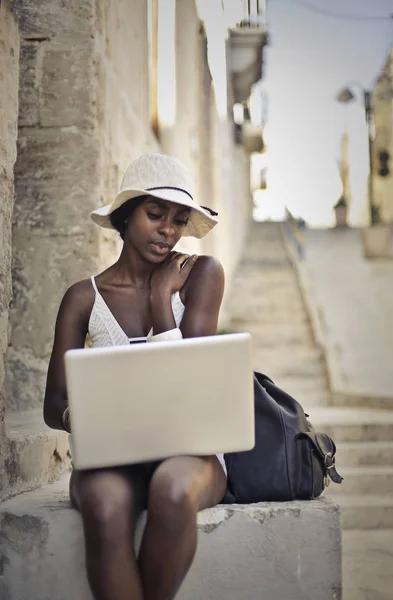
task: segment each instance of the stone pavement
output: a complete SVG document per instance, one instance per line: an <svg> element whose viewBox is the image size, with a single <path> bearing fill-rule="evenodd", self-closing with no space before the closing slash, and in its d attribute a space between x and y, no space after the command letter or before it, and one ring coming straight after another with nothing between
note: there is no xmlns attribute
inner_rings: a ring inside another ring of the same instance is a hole
<svg viewBox="0 0 393 600"><path fill-rule="evenodd" d="M386 567L393 555L393 412L348 408L332 408L325 358L315 340L298 277L289 260L283 240L281 224L272 223L254 223L251 229L242 262L234 280L229 309L232 316L230 331L250 331L253 336L255 369L268 373L281 387L287 390L300 401L314 424L331 435L338 442L338 469L346 479L341 487L332 484L327 491L341 506L343 513L343 568L344 600L393 600L393 572Z"/></svg>
<svg viewBox="0 0 393 600"><path fill-rule="evenodd" d="M327 351L330 381L333 393L353 396L391 398L393 407L393 260L368 261L363 258L359 229L307 230L304 268L309 292L316 307L316 316L323 343Z"/></svg>

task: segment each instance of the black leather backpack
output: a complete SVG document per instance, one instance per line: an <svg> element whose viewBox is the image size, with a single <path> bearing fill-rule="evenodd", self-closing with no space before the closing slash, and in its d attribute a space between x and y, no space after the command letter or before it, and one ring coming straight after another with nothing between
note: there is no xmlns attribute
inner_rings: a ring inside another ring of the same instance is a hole
<svg viewBox="0 0 393 600"><path fill-rule="evenodd" d="M299 403L287 393L276 386L272 380L265 375L255 372L254 377L255 421L255 447L250 451L230 453L224 455L228 473L228 487L223 503L251 503L265 501L285 501L299 499L309 500L317 497L322 493L328 477L336 483L341 483L343 478L335 470L335 444L329 436L315 431Z"/></svg>

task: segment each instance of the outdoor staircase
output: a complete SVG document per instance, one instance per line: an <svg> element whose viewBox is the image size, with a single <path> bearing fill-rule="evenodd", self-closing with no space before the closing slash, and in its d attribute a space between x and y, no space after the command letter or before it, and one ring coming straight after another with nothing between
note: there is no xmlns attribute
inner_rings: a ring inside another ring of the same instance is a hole
<svg viewBox="0 0 393 600"><path fill-rule="evenodd" d="M295 272L287 253L282 226L277 223L253 223L241 264L234 279L229 306L231 316L230 331L248 331L253 335L254 355L254 368L269 375L279 386L286 390L300 402L316 428L327 433L335 440L337 447L337 470L345 478L341 485L331 484L325 492L340 505L342 513L342 524L345 529L393 529L393 410L370 410L359 407L332 406L323 354L314 339L308 315Z"/></svg>

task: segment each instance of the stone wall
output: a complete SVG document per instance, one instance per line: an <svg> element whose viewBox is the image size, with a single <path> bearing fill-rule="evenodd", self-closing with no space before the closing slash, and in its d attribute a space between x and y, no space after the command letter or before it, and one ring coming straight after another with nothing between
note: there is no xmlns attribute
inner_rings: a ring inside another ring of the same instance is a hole
<svg viewBox="0 0 393 600"><path fill-rule="evenodd" d="M250 158L242 146L235 146L232 124L224 119L216 119L215 132L217 159L217 171L216 175L218 192L217 210L220 215L220 227L217 232L218 238L217 242L218 254L224 266L226 274L226 290L221 317L221 326L225 328L227 319L226 314L226 307L233 276L244 246L245 236L252 218L250 182Z"/></svg>
<svg viewBox="0 0 393 600"><path fill-rule="evenodd" d="M11 314L12 330L7 372L8 406L10 410L30 409L41 406L48 359L51 351L56 314L62 296L70 284L100 271L116 258L119 249L116 235L99 230L88 218L89 211L111 200L127 163L142 152L160 148L150 127L148 111L147 42L147 3L135 2L129 3L85 0L58 6L56 0L42 2L14 2L22 30L21 55L21 73L18 154L15 172L15 206L13 232L13 275L14 297Z"/></svg>
<svg viewBox="0 0 393 600"><path fill-rule="evenodd" d="M112 199L129 162L144 152L161 152L160 144L151 127L149 105L149 80L148 19L147 2L131 2L99 0L96 3L95 28L95 61L97 73L97 118L100 155L100 193L99 204L109 203ZM108 266L119 250L118 236L109 231L101 230L100 235L100 266Z"/></svg>
<svg viewBox="0 0 393 600"><path fill-rule="evenodd" d="M99 153L96 132L96 120L94 46L94 19L93 6L90 0L60 2L14 0L13 5L18 18L21 35L18 153L15 169L15 203L13 221L13 301L11 311L12 332L8 356L7 383L7 400L9 410L21 410L41 406L47 365L52 343L55 318L61 297L70 283L87 275L95 266L99 239L88 221L87 212L99 201Z"/></svg>
<svg viewBox="0 0 393 600"><path fill-rule="evenodd" d="M13 170L16 157L18 102L19 50L19 33L15 18L11 11L8 1L0 2L0 86L1 90L0 99L0 491L6 487L4 468L4 460L7 452L4 428L5 395L4 388L5 366L5 355L8 342L9 316L9 304L11 300L11 223L13 206L14 180Z"/></svg>
<svg viewBox="0 0 393 600"><path fill-rule="evenodd" d="M197 93L196 97L197 103L196 109L197 115L197 123L196 128L198 135L194 151L197 157L196 179L197 185L197 195L198 201L201 205L209 207L214 210L216 201L212 193L212 185L213 173L215 166L213 162L212 135L212 122L214 115L210 106L213 90L212 78L208 65L206 31L201 23L197 36L197 63L198 67L197 72L196 89ZM203 251L207 254L215 254L214 247L214 241L215 237L214 232L203 240Z"/></svg>

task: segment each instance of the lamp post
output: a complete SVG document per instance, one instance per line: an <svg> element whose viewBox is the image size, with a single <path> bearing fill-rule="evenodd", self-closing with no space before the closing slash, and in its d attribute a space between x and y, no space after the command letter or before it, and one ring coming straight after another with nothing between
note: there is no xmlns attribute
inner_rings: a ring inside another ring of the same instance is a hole
<svg viewBox="0 0 393 600"><path fill-rule="evenodd" d="M378 208L375 203L374 186L374 172L373 157L374 141L373 120L372 97L371 91L364 89L360 84L356 84L361 88L365 112L365 117L368 130L368 143L369 165L368 192L369 213L370 223L372 226L379 222ZM349 87L348 87L341 90L337 96L337 100L342 103L348 103L355 99L355 96Z"/></svg>

